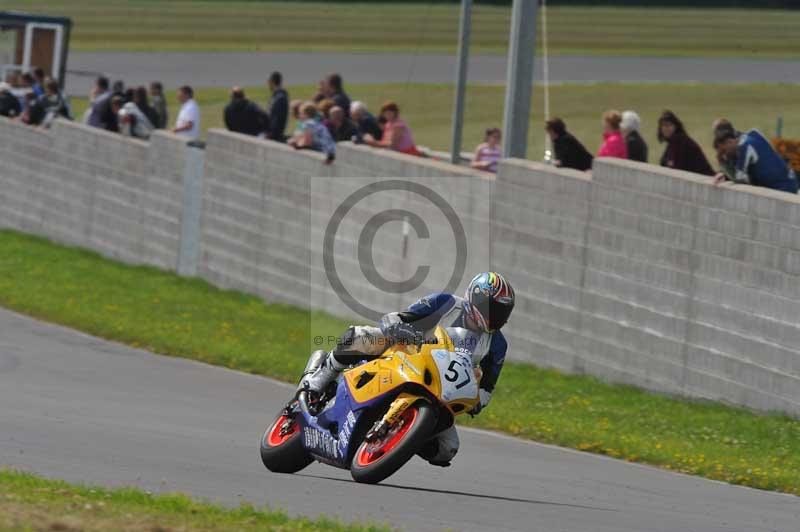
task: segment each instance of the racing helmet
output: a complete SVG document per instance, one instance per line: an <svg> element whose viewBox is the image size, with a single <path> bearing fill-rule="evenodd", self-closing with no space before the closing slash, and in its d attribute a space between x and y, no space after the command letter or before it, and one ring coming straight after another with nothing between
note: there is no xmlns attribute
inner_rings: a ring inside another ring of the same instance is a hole
<svg viewBox="0 0 800 532"><path fill-rule="evenodd" d="M501 274L494 272L483 272L474 277L467 288L465 295L465 310L469 318L484 332L492 332L500 329L507 321L515 305L515 295L512 286Z"/></svg>

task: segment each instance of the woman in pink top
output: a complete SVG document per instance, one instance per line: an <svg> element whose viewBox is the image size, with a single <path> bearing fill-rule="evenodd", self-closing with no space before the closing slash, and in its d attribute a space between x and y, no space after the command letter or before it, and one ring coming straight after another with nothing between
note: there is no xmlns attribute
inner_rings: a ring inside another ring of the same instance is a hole
<svg viewBox="0 0 800 532"><path fill-rule="evenodd" d="M392 101L388 101L380 108L380 115L385 121L383 128L383 135L381 140L376 140L369 135L365 136L364 142L370 146L389 149L411 155L421 156L423 155L416 147L409 127L399 116L399 108L396 103Z"/></svg>
<svg viewBox="0 0 800 532"><path fill-rule="evenodd" d="M604 141L598 153L598 157L611 157L627 159L627 147L621 132L620 127L622 119L621 112L614 110L610 110L603 113L604 131Z"/></svg>

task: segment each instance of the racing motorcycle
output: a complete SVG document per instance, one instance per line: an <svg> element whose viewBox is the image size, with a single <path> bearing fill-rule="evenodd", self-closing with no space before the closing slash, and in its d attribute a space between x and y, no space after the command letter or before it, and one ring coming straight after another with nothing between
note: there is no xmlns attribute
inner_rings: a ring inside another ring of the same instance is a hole
<svg viewBox="0 0 800 532"><path fill-rule="evenodd" d="M436 327L433 337L420 345L396 344L390 347L378 358L347 369L318 397L311 396L307 390L300 389L265 431L260 444L261 459L268 470L275 472L296 473L311 464L314 460L351 471L352 478L358 482L374 484L388 478L416 454L432 437L453 424L455 416L468 412L479 403L478 388L482 370L474 364L469 351L455 346L453 338L469 334L465 329ZM306 367L305 373L314 372L325 361L326 352L318 351L313 354Z"/></svg>

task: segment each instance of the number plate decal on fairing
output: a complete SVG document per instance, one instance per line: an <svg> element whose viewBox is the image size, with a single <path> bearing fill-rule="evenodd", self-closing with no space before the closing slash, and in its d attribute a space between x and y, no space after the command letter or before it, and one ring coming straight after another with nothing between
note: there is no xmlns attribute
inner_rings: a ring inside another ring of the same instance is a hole
<svg viewBox="0 0 800 532"><path fill-rule="evenodd" d="M442 388L442 399L448 402L464 399L474 399L478 393L478 385L476 381L471 358L466 354L439 349L432 352L435 361L441 378Z"/></svg>

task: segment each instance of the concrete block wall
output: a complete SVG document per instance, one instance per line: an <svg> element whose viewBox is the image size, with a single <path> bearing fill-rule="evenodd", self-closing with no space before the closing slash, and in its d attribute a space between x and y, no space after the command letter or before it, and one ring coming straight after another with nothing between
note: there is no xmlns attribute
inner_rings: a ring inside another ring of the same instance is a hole
<svg viewBox="0 0 800 532"><path fill-rule="evenodd" d="M89 248L109 257L132 263L143 263L170 269L176 268L182 210L182 176L185 142L168 133L157 133L152 143L131 139L68 121L56 121L50 130L35 129L0 118L0 183L0 222L2 226L42 235L62 243Z"/></svg>
<svg viewBox="0 0 800 532"><path fill-rule="evenodd" d="M339 315L357 317L328 286L322 262L321 243L330 213L324 208L339 204L352 192L365 184L363 178L418 178L439 177L429 180L429 186L462 214L465 232L471 236L482 230L486 237L476 242L488 242L490 201L481 202L478 208L470 178L478 178L490 187L493 180L454 166L350 144L340 144L337 148L337 159L335 165L325 165L322 154L306 151L297 151L284 145L221 130L211 130L208 137L204 183L198 275L218 285L254 293L271 300L320 309ZM400 261L401 241L377 239L374 253L378 269L399 279L407 278L403 266L430 254L430 247L411 248L411 257ZM337 270L343 279L363 278L357 256L357 241L363 227L351 221L342 225L336 240L349 251L337 257ZM370 286L352 286L356 299L373 308L392 308L407 304L408 295L387 294ZM406 193L401 201L395 196L371 201L355 210L356 219L365 221L372 215L413 200L413 193ZM487 248L467 258L467 272L489 262ZM432 276L418 291L419 296L445 285L447 281ZM432 235L428 241L431 245L443 241ZM461 180L465 185L461 188L451 186Z"/></svg>
<svg viewBox="0 0 800 532"><path fill-rule="evenodd" d="M360 185L400 177L423 184L457 210L469 244L466 273L491 268L508 273L517 288L518 306L507 330L511 345L509 358L681 395L716 399L757 409L800 413L800 201L797 196L744 186L712 187L705 177L625 161L598 159L592 174L561 170L530 161L504 160L496 178L467 169L348 144L339 145L335 165L324 165L322 155L223 131L211 130L203 163L180 138L159 131L147 144L64 121L45 132L0 119L0 225L92 249L118 260L176 270L179 265L220 286L242 290L275 301L324 310L360 321L328 286L320 250L330 210ZM357 299L372 308L387 310L404 306L412 297L378 290L364 282L358 259L358 239L368 218L388 208L405 208L436 221L437 212L412 192L402 190L355 207L337 235L336 268ZM387 227L372 249L377 269L388 278L405 279L413 267L452 253L452 237L445 221L432 223L430 241L411 237L405 256L398 226ZM441 271L420 285L413 297L441 288L446 282ZM199 213L190 211L192 195L201 194ZM197 249L196 259L186 262L186 250Z"/></svg>
<svg viewBox="0 0 800 532"><path fill-rule="evenodd" d="M575 373L586 373L663 392L720 400L764 410L800 413L800 364L798 307L800 202L796 196L747 186L711 187L708 178L626 161L598 159L592 176L549 168L540 164L513 160L503 162L498 176L492 260L498 270L513 272L521 304L507 330L513 345L525 345L527 351L510 355Z"/></svg>

